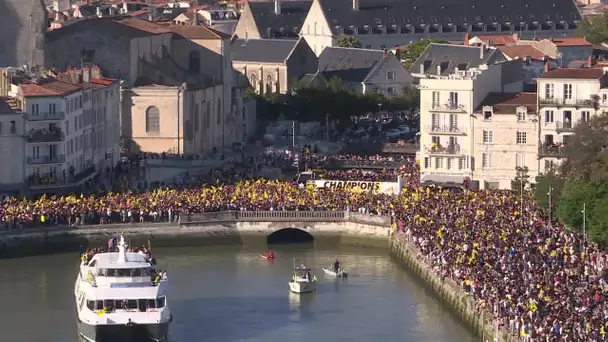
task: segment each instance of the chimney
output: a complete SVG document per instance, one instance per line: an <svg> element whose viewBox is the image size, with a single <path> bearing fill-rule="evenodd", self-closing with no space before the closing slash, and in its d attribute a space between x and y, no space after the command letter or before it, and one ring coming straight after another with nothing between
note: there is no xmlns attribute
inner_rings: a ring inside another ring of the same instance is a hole
<svg viewBox="0 0 608 342"><path fill-rule="evenodd" d="M483 59L484 58L484 54L486 49L486 47L485 43L481 43L479 48L480 50L480 59Z"/></svg>
<svg viewBox="0 0 608 342"><path fill-rule="evenodd" d="M127 1L124 1L122 4L122 9L124 14L127 14L128 12L128 6Z"/></svg>
<svg viewBox="0 0 608 342"><path fill-rule="evenodd" d="M275 15L281 15L281 4L280 0L274 0L274 9Z"/></svg>
<svg viewBox="0 0 608 342"><path fill-rule="evenodd" d="M195 8L195 10L193 14L193 19L192 24L195 26L199 26L199 21L198 12Z"/></svg>
<svg viewBox="0 0 608 342"><path fill-rule="evenodd" d="M359 11L359 0L352 0L352 9L355 11Z"/></svg>
<svg viewBox="0 0 608 342"><path fill-rule="evenodd" d="M466 32L464 38L464 46L469 46L469 42L470 38L469 32Z"/></svg>
<svg viewBox="0 0 608 342"><path fill-rule="evenodd" d="M60 11L60 1L58 0L54 0L53 3L53 10L56 11Z"/></svg>
<svg viewBox="0 0 608 342"><path fill-rule="evenodd" d="M437 65L436 69L437 73L437 76L440 76L441 74L441 65Z"/></svg>
<svg viewBox="0 0 608 342"><path fill-rule="evenodd" d="M385 58L388 54L388 49L384 48L386 49L383 49L383 55Z"/></svg>
<svg viewBox="0 0 608 342"><path fill-rule="evenodd" d="M588 59L588 66L591 67L595 65L595 60L594 56L589 56Z"/></svg>
<svg viewBox="0 0 608 342"><path fill-rule="evenodd" d="M109 16L114 16L115 14L115 8L112 6L111 5L108 9L109 13Z"/></svg>
<svg viewBox="0 0 608 342"><path fill-rule="evenodd" d="M102 17L102 14L101 9L102 8L98 7L96 9L96 14L98 17Z"/></svg>
<svg viewBox="0 0 608 342"><path fill-rule="evenodd" d="M425 68L424 69L424 64L420 64L420 74L424 74Z"/></svg>
<svg viewBox="0 0 608 342"><path fill-rule="evenodd" d="M54 20L56 21L60 21L61 17L61 12L57 11L55 12L55 16Z"/></svg>
<svg viewBox="0 0 608 342"><path fill-rule="evenodd" d="M87 67L88 68L84 68L82 72L82 80L85 82L91 82L91 69Z"/></svg>
<svg viewBox="0 0 608 342"><path fill-rule="evenodd" d="M549 70L549 62L548 60L544 62L544 72L548 72Z"/></svg>
<svg viewBox="0 0 608 342"><path fill-rule="evenodd" d="M519 41L519 35L518 33L514 33L512 36L516 43Z"/></svg>

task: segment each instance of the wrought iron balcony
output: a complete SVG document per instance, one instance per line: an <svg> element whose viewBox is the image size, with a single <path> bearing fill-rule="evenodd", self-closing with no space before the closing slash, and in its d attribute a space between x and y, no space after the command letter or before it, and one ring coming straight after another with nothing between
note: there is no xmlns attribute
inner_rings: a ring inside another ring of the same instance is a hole
<svg viewBox="0 0 608 342"><path fill-rule="evenodd" d="M466 132L464 128L458 125L454 124L455 125L429 125L427 130L431 133L441 134L458 135L462 135L466 134Z"/></svg>
<svg viewBox="0 0 608 342"><path fill-rule="evenodd" d="M541 107L595 107L597 104L597 102L591 99L573 99L551 98L539 98L539 103Z"/></svg>
<svg viewBox="0 0 608 342"><path fill-rule="evenodd" d="M547 157L551 157L562 158L565 156L566 146L562 145L541 145L540 147L539 145L538 156L540 158Z"/></svg>
<svg viewBox="0 0 608 342"><path fill-rule="evenodd" d="M65 161L65 156L63 153L62 155L52 156L29 157L27 157L27 164L30 165L53 164L58 163L64 163Z"/></svg>
<svg viewBox="0 0 608 342"><path fill-rule="evenodd" d="M65 137L64 134L60 128L55 128L51 130L47 129L31 129L27 136L27 140L29 143L52 142L56 142L64 140Z"/></svg>
<svg viewBox="0 0 608 342"><path fill-rule="evenodd" d="M458 146L450 146L446 147L438 146L436 147L427 147L426 150L427 154L432 155L450 155L457 156L464 155L466 154L464 150Z"/></svg>
<svg viewBox="0 0 608 342"><path fill-rule="evenodd" d="M557 121L556 124L556 130L558 133L565 132L573 132L575 124L574 124L570 121Z"/></svg>
<svg viewBox="0 0 608 342"><path fill-rule="evenodd" d="M459 104L449 103L441 104L433 103L431 106L431 111L446 112L452 112L465 113L466 109L464 105Z"/></svg>
<svg viewBox="0 0 608 342"><path fill-rule="evenodd" d="M30 121L35 121L56 120L64 120L65 118L65 113L56 111L57 112L39 112L35 115L31 113L26 114L26 119Z"/></svg>

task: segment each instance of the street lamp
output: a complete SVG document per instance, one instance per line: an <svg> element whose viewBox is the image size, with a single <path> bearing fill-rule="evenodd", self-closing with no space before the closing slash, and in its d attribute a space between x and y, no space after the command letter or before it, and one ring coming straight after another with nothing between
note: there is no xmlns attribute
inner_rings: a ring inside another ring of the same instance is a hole
<svg viewBox="0 0 608 342"><path fill-rule="evenodd" d="M378 103L378 109L379 107L378 114L380 114L382 106L382 103Z"/></svg>

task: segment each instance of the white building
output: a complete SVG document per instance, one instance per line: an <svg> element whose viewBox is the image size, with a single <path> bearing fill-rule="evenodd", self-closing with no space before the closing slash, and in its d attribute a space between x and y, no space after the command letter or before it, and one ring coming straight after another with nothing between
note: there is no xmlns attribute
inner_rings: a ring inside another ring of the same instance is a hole
<svg viewBox="0 0 608 342"><path fill-rule="evenodd" d="M0 121L2 125L6 125L8 136L1 136L2 141L12 144L9 151L13 151L10 170L0 173L0 184L20 184L19 192L41 192L72 188L81 184L92 178L100 171L118 161L119 152L118 83L113 80L90 77L90 73L82 73L77 82L67 82L54 78L45 76L34 78L19 70L12 69L2 71L0 78L0 96L4 96L6 117Z"/></svg>
<svg viewBox="0 0 608 342"><path fill-rule="evenodd" d="M443 44L431 44L421 55L411 68L413 75L420 78L420 103L421 123L420 138L421 182L462 184L467 178L473 187L495 186L496 180L484 170L482 160L484 149L480 149L479 140L489 123L482 124L478 129L478 117L475 113L490 93L521 92L523 85L521 78L521 60L505 61L498 50L486 47L458 46ZM497 125L497 129L508 129ZM503 169L512 168L504 165Z"/></svg>
<svg viewBox="0 0 608 342"><path fill-rule="evenodd" d="M584 121L604 110L608 103L608 79L606 75L608 68L599 68L565 69L556 69L543 73L537 81L538 87L538 101L540 116L540 137L539 158L541 159L540 172L545 172L557 165L563 155L564 148L578 123Z"/></svg>

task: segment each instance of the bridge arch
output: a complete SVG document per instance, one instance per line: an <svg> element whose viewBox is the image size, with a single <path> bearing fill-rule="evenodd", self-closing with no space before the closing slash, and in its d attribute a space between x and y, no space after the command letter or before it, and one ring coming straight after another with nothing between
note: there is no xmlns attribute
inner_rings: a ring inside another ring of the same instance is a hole
<svg viewBox="0 0 608 342"><path fill-rule="evenodd" d="M267 237L267 244L278 244L301 243L310 243L314 242L314 237L308 232L302 229L298 228L290 227L279 229L271 233Z"/></svg>

